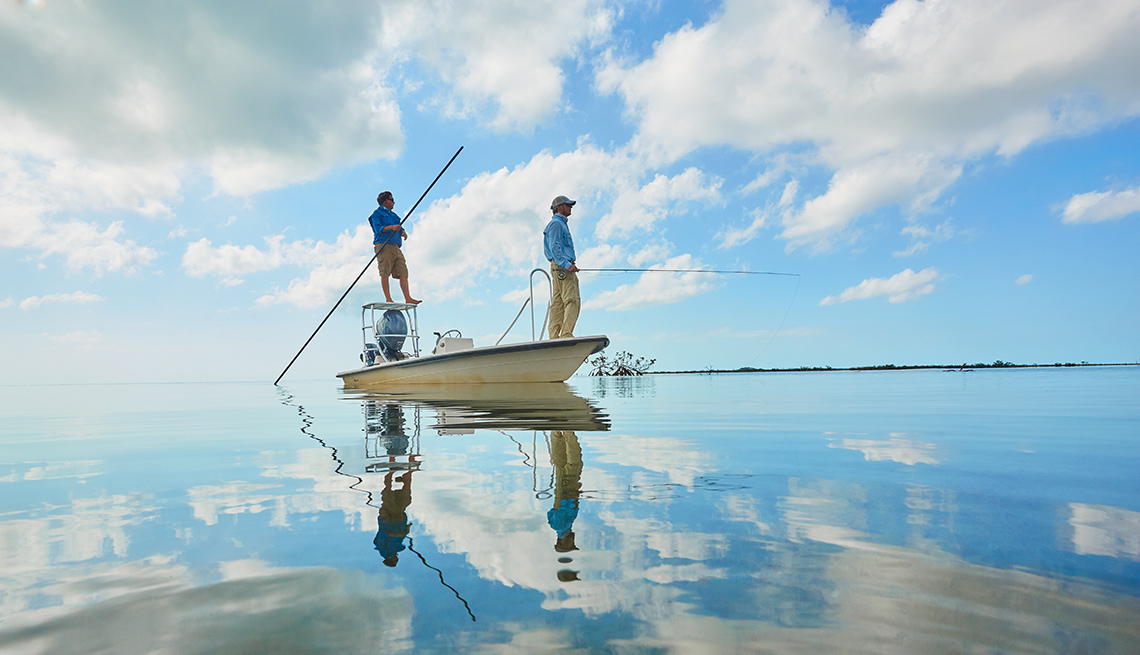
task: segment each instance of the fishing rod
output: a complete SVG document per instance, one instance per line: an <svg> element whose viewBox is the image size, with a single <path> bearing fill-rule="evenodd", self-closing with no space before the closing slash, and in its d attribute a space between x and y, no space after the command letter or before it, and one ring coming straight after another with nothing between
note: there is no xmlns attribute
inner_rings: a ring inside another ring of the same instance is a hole
<svg viewBox="0 0 1140 655"><path fill-rule="evenodd" d="M316 329L274 382L275 387L289 369L346 297L355 285L367 271L383 249L400 230L393 230L380 249L375 251L373 256L329 312ZM403 225L457 157L463 149L462 145L443 168L400 222L399 227Z"/></svg>
<svg viewBox="0 0 1140 655"><path fill-rule="evenodd" d="M734 274L770 275L777 276L789 276L800 277L801 274L780 272L737 270L684 269L639 268L578 268L579 271L586 272L661 272L684 273L701 273Z"/></svg>

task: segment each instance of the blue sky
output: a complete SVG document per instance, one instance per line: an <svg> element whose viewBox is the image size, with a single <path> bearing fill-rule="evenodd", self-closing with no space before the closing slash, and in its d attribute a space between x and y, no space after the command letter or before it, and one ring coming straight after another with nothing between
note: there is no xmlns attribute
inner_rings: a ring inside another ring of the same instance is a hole
<svg viewBox="0 0 1140 655"><path fill-rule="evenodd" d="M0 4L0 383L274 380L371 257L367 222L379 190L391 190L403 215L460 145L465 150L409 221L405 251L425 333L457 329L487 345L506 329L526 294L528 271L542 265L541 232L555 194L580 200L570 221L582 266L734 269L796 273L800 277L632 274L582 276L584 307L576 334L609 334L614 349L657 359L659 369L993 362L1134 362L1140 359L1136 245L1140 238L1140 3L1135 0L823 2L804 0L668 3L595 0L457 2L453 1L146 4L21 2ZM295 364L288 376L327 378L358 363L360 304L380 298L379 279L369 271ZM526 317L507 340L530 338Z"/></svg>

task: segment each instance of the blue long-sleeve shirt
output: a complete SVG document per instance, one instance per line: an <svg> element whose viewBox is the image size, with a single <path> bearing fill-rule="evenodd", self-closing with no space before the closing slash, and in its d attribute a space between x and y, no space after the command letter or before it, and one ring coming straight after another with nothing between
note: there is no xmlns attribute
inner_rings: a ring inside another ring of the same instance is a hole
<svg viewBox="0 0 1140 655"><path fill-rule="evenodd" d="M555 213L550 221L544 229L544 253L547 260L552 260L563 268L568 268L576 259L573 242L568 226L567 218L561 214Z"/></svg>
<svg viewBox="0 0 1140 655"><path fill-rule="evenodd" d="M402 238L400 228L394 231L382 232L383 227L394 225L400 225L401 219L397 214L383 206L379 206L372 214L369 218L369 222L374 232L374 244L378 244L386 242L396 246L402 246Z"/></svg>

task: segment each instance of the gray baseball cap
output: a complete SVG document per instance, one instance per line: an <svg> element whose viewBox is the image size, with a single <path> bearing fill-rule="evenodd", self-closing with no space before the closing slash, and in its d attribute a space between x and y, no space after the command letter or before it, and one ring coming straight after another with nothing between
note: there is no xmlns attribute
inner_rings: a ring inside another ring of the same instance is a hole
<svg viewBox="0 0 1140 655"><path fill-rule="evenodd" d="M551 204L551 208L552 210L562 204L566 204L572 206L576 204L576 200L572 200L565 196L561 195L555 197Z"/></svg>

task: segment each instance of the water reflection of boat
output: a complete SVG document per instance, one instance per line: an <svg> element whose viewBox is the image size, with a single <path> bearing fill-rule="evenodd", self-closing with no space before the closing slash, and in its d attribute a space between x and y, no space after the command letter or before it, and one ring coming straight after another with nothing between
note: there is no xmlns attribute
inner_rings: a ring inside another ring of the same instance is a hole
<svg viewBox="0 0 1140 655"><path fill-rule="evenodd" d="M480 429L511 430L545 430L609 431L610 425L607 415L584 398L573 393L565 383L539 384L489 384L401 386L397 389L346 389L346 395L364 401L366 405L398 404L406 408L425 406L434 408L436 419L433 428L442 431L456 431Z"/></svg>
<svg viewBox="0 0 1140 655"><path fill-rule="evenodd" d="M523 383L565 382L588 357L609 345L609 339L602 335L539 341L533 334L530 342L475 347L472 339L463 337L454 329L439 336L431 353L420 352L416 305L400 303L368 303L362 309L363 352L360 356L365 366L336 374L347 388L358 388L368 385L417 384ZM406 340L410 345L411 353L402 352Z"/></svg>

